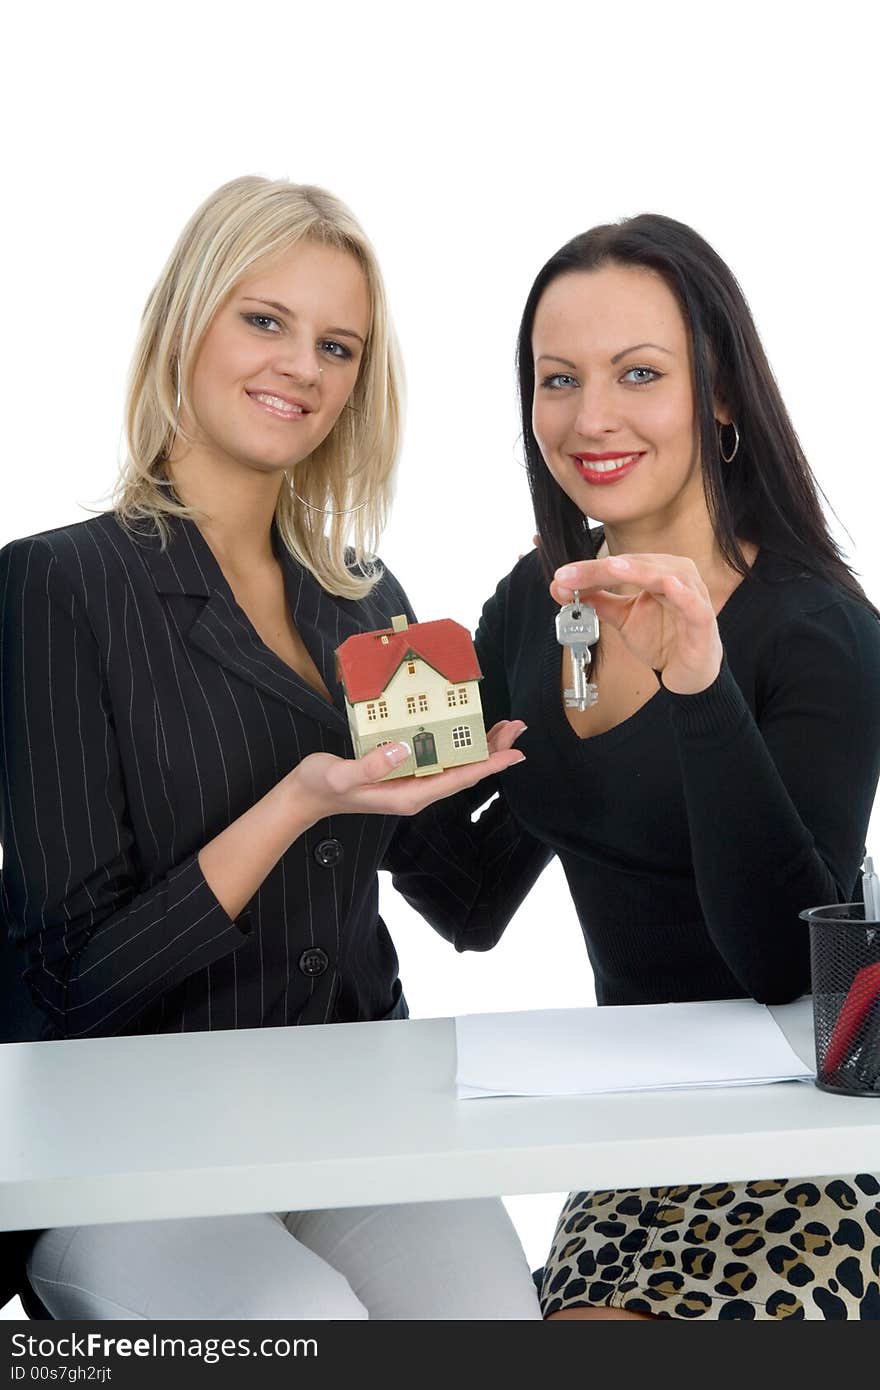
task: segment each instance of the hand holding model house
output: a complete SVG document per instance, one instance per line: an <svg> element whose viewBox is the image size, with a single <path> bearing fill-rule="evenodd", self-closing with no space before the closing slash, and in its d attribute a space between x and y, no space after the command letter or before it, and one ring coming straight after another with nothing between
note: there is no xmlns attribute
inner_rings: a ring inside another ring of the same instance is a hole
<svg viewBox="0 0 880 1390"><path fill-rule="evenodd" d="M336 651L337 669L344 690L348 717L356 758L380 746L402 740L410 745L413 754L389 776L423 776L486 759L489 754L478 687L482 675L470 635L465 627L450 619L410 624L404 616L392 617L392 627L349 637Z"/></svg>

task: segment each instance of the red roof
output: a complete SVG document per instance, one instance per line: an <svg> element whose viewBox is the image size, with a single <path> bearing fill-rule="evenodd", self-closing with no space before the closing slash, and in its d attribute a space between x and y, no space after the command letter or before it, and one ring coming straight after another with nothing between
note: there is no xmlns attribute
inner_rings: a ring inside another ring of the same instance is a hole
<svg viewBox="0 0 880 1390"><path fill-rule="evenodd" d="M337 668L351 704L381 696L402 663L409 657L422 658L452 684L481 679L482 675L469 632L464 626L449 618L422 623L413 623L403 630L382 629L349 637L336 651Z"/></svg>

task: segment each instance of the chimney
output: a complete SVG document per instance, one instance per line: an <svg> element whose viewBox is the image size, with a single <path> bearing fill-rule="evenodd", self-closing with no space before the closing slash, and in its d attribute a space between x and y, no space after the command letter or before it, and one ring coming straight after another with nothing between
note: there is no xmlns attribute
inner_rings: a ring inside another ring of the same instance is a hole
<svg viewBox="0 0 880 1390"><path fill-rule="evenodd" d="M407 631L408 627L408 619L403 615L392 616L391 623L393 632Z"/></svg>

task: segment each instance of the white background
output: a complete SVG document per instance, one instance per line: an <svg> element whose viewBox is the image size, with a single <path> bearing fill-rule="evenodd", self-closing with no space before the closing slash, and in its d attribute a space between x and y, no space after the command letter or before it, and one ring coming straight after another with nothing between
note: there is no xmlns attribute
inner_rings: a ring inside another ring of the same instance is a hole
<svg viewBox="0 0 880 1390"><path fill-rule="evenodd" d="M378 249L407 365L410 407L394 516L381 550L424 618L449 616L474 626L483 600L530 543L533 529L518 439L513 366L516 325L527 290L540 265L565 239L597 223L650 209L690 222L728 260L744 289L806 451L839 522L833 524L873 599L880 600L876 504L877 441L876 30L873 6L848 0L820 8L780 1L715 8L682 0L614 5L447 3L436 8L391 2L234 5L155 0L138 9L87 3L44 5L7 22L2 288L4 410L0 541L81 519L105 501L119 457L124 378L143 302L180 228L198 202L222 181L247 172L323 184L349 202ZM594 998L582 940L558 869L552 865L495 952L459 957L384 889L383 909L398 946L408 998L414 1015L585 1004ZM533 1265L542 1263L560 1199L556 1194L509 1203Z"/></svg>

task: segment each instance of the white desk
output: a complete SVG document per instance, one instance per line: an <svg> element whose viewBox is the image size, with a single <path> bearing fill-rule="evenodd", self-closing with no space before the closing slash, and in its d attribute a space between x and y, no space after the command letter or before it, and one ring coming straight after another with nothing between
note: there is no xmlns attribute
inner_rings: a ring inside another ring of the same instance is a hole
<svg viewBox="0 0 880 1390"><path fill-rule="evenodd" d="M6 1045L0 1051L0 1229L244 1212L744 1178L880 1171L880 1101L831 1096L804 1082L758 1087L562 1098L455 1100L453 1088L455 1049L452 1019L413 1021ZM799 1052L812 1064L812 1024L808 999L774 1011Z"/></svg>

